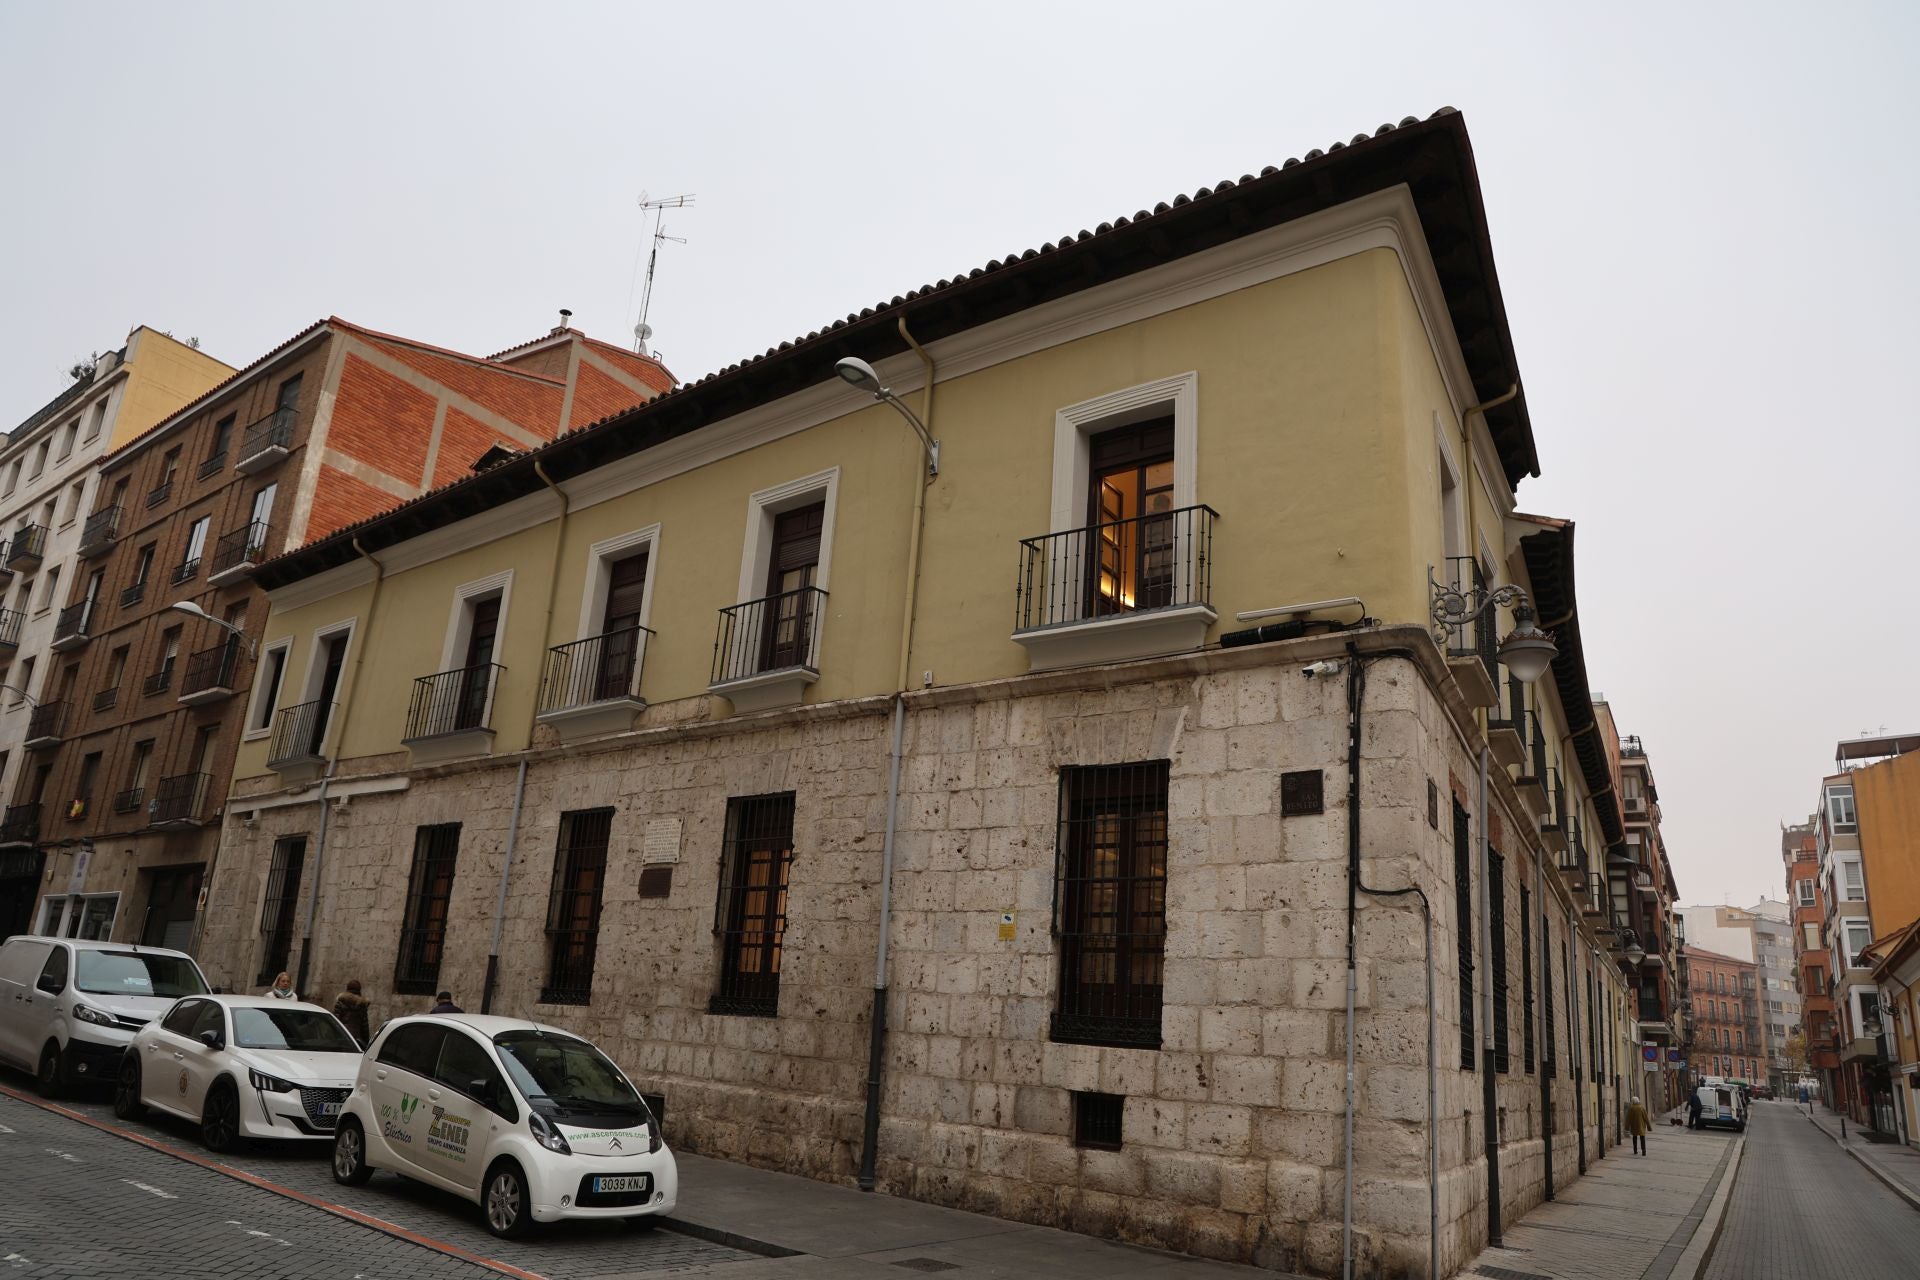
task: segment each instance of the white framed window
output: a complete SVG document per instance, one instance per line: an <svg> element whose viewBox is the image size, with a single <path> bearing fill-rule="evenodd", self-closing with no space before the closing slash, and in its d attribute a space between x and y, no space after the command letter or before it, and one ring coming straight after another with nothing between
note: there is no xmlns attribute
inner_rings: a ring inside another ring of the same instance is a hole
<svg viewBox="0 0 1920 1280"><path fill-rule="evenodd" d="M201 516L191 524L181 567L182 574L190 572L190 566L197 566L205 551L210 521L210 516Z"/></svg>
<svg viewBox="0 0 1920 1280"><path fill-rule="evenodd" d="M1864 875L1862 863L1857 860L1846 860L1840 863L1843 888L1843 900L1857 902L1865 901Z"/></svg>
<svg viewBox="0 0 1920 1280"><path fill-rule="evenodd" d="M115 920L120 896L118 892L50 896L43 899L37 933L42 936L98 941L109 941Z"/></svg>
<svg viewBox="0 0 1920 1280"><path fill-rule="evenodd" d="M36 447L33 457L33 464L29 479L36 478L41 475L48 461L52 439L42 439Z"/></svg>
<svg viewBox="0 0 1920 1280"><path fill-rule="evenodd" d="M291 636L269 643L262 650L242 740L253 740L270 735L274 715L277 710L287 662L292 644Z"/></svg>
<svg viewBox="0 0 1920 1280"><path fill-rule="evenodd" d="M1802 879L1797 882L1798 903L1802 906L1812 906L1816 904L1816 887L1812 879Z"/></svg>
<svg viewBox="0 0 1920 1280"><path fill-rule="evenodd" d="M1824 949L1821 924L1817 922L1805 922L1802 926L1803 934L1804 950L1815 951Z"/></svg>
<svg viewBox="0 0 1920 1280"><path fill-rule="evenodd" d="M1844 923L1845 939L1848 967L1860 967L1860 954L1872 941L1870 921L1861 919L1847 919Z"/></svg>
<svg viewBox="0 0 1920 1280"><path fill-rule="evenodd" d="M775 546L775 527L778 516L819 504L823 509L820 523L818 557L811 571L811 585L823 591L829 590L840 467L835 467L753 493L748 498L742 560L737 599L744 602L766 597Z"/></svg>
<svg viewBox="0 0 1920 1280"><path fill-rule="evenodd" d="M1854 794L1851 786L1833 787L1828 792L1828 815L1835 831L1850 832L1857 830L1857 818L1854 802Z"/></svg>
<svg viewBox="0 0 1920 1280"><path fill-rule="evenodd" d="M507 570L458 586L454 590L440 668L442 672L491 663L496 659L500 646L499 632L508 615L514 572Z"/></svg>
<svg viewBox="0 0 1920 1280"><path fill-rule="evenodd" d="M294 718L296 723L289 728L299 733L304 741L286 743L288 756L323 756L332 718L338 708L340 686L357 628L357 618L350 618L316 629L309 642L309 655L299 705L314 704L309 713Z"/></svg>
<svg viewBox="0 0 1920 1280"><path fill-rule="evenodd" d="M597 542L589 548L576 641L579 647L568 651L569 659L553 671L562 686L549 692L561 701L554 705L576 705L639 695L658 565L661 526L657 524Z"/></svg>
<svg viewBox="0 0 1920 1280"><path fill-rule="evenodd" d="M819 669L821 642L830 587L840 467L835 467L749 494L736 604L723 611L712 683L724 687L738 711L796 701Z"/></svg>
<svg viewBox="0 0 1920 1280"><path fill-rule="evenodd" d="M1172 506L1177 509L1197 504L1197 373L1191 371L1099 396L1055 411L1050 533L1058 533L1082 527L1087 523L1086 501L1091 481L1092 437L1100 432L1169 416L1173 419L1174 463Z"/></svg>

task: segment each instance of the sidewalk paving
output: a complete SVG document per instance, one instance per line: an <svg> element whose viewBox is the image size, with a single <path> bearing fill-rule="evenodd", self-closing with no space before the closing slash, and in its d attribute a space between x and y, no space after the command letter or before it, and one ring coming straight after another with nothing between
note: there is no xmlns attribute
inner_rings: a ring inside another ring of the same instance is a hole
<svg viewBox="0 0 1920 1280"><path fill-rule="evenodd" d="M706 1265L675 1273L741 1280L899 1280L911 1274L937 1274L949 1280L1044 1276L1075 1280L1285 1280L1276 1272L1178 1255L1010 1221L694 1155L677 1154L681 1186L675 1223L696 1233L765 1254L769 1245L788 1255Z"/></svg>
<svg viewBox="0 0 1920 1280"><path fill-rule="evenodd" d="M1504 1230L1502 1247L1484 1251L1459 1274L1511 1280L1690 1280L1697 1274L1726 1203L1744 1142L1739 1135L1719 1130L1691 1130L1666 1126L1664 1115L1648 1141L1648 1155L1640 1157L1625 1143L1610 1149L1603 1159L1589 1161L1586 1173Z"/></svg>
<svg viewBox="0 0 1920 1280"><path fill-rule="evenodd" d="M1920 1209L1920 1150L1895 1142L1875 1142L1867 1140L1862 1129L1850 1122L1845 1125L1846 1137L1842 1139L1842 1116L1816 1103L1809 1106L1796 1105L1801 1114L1809 1116L1813 1123L1911 1205Z"/></svg>

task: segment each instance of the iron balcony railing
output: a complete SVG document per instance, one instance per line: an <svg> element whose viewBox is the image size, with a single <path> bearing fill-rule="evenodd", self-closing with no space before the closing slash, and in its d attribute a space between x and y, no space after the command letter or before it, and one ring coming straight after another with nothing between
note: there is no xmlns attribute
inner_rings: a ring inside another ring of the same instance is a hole
<svg viewBox="0 0 1920 1280"><path fill-rule="evenodd" d="M1525 713L1520 730L1526 749L1525 759L1521 766L1519 781L1544 784L1547 771L1546 738L1543 724L1537 710L1529 709Z"/></svg>
<svg viewBox="0 0 1920 1280"><path fill-rule="evenodd" d="M211 777L204 773L189 773L162 778L158 781L150 808L150 823L199 821L204 815Z"/></svg>
<svg viewBox="0 0 1920 1280"><path fill-rule="evenodd" d="M1488 728L1511 729L1525 738L1525 718L1528 712L1527 685L1509 672L1502 695L1488 714Z"/></svg>
<svg viewBox="0 0 1920 1280"><path fill-rule="evenodd" d="M88 518L83 527L79 550L83 556L103 550L110 546L118 535L119 526L125 510L122 506L115 504L94 513Z"/></svg>
<svg viewBox="0 0 1920 1280"><path fill-rule="evenodd" d="M0 609L0 648L9 649L17 648L22 630L27 617L22 611L7 609Z"/></svg>
<svg viewBox="0 0 1920 1280"><path fill-rule="evenodd" d="M64 702L42 703L33 709L28 725L27 738L29 742L44 740L58 740L62 735L66 706Z"/></svg>
<svg viewBox="0 0 1920 1280"><path fill-rule="evenodd" d="M243 565L258 564L264 555L269 531L266 521L254 521L222 536L217 542L211 564L211 574L216 576Z"/></svg>
<svg viewBox="0 0 1920 1280"><path fill-rule="evenodd" d="M46 525L28 524L18 528L7 550L7 564L16 567L26 567L39 562L43 556L49 534Z"/></svg>
<svg viewBox="0 0 1920 1280"><path fill-rule="evenodd" d="M1209 506L1199 505L1108 523L1103 523L1021 540L1016 595L1016 632L1163 609L1210 604L1211 530L1217 515Z"/></svg>
<svg viewBox="0 0 1920 1280"><path fill-rule="evenodd" d="M9 805L4 812L4 818L0 818L0 844L32 844L38 840L42 806L37 803Z"/></svg>
<svg viewBox="0 0 1920 1280"><path fill-rule="evenodd" d="M499 676L506 670L501 664L485 663L416 678L407 719L406 740L424 739L448 734L487 729L492 698Z"/></svg>
<svg viewBox="0 0 1920 1280"><path fill-rule="evenodd" d="M145 500L145 505L149 508L159 505L167 500L171 493L173 486L173 480L170 474L166 479L149 491Z"/></svg>
<svg viewBox="0 0 1920 1280"><path fill-rule="evenodd" d="M233 689L240 650L238 640L234 639L208 649L197 652L189 657L181 680L180 696L184 698L213 689Z"/></svg>
<svg viewBox="0 0 1920 1280"><path fill-rule="evenodd" d="M72 637L84 637L88 635L94 603L92 599L84 599L62 609L58 616L54 633L55 640Z"/></svg>
<svg viewBox="0 0 1920 1280"><path fill-rule="evenodd" d="M144 788L136 786L116 793L112 803L113 812L117 814L126 814L138 811L144 798Z"/></svg>
<svg viewBox="0 0 1920 1280"><path fill-rule="evenodd" d="M1495 609L1486 609L1450 631L1447 652L1450 658L1477 657L1484 666L1489 680L1497 690L1499 684ZM1483 599L1486 586L1483 572L1477 558L1472 556L1457 556L1445 558L1448 588L1472 603Z"/></svg>
<svg viewBox="0 0 1920 1280"><path fill-rule="evenodd" d="M1643 988L1639 993L1637 1017L1641 1022L1664 1022L1667 1017L1658 992Z"/></svg>
<svg viewBox="0 0 1920 1280"><path fill-rule="evenodd" d="M320 758L332 704L316 700L283 708L276 715L269 747L269 766L275 766L295 761Z"/></svg>
<svg viewBox="0 0 1920 1280"><path fill-rule="evenodd" d="M278 409L248 427L243 436L239 457L242 462L270 448L288 448L292 439L295 417L295 409L288 407Z"/></svg>
<svg viewBox="0 0 1920 1280"><path fill-rule="evenodd" d="M712 684L718 685L767 673L796 669L818 670L819 637L826 611L827 592L813 586L721 608L713 662Z"/></svg>
<svg viewBox="0 0 1920 1280"><path fill-rule="evenodd" d="M571 709L611 700L636 696L646 643L655 634L648 628L636 626L550 648L543 673L539 712L543 714Z"/></svg>
<svg viewBox="0 0 1920 1280"><path fill-rule="evenodd" d="M227 450L223 448L206 458L197 469L197 479L204 480L219 472L225 464L227 457Z"/></svg>
<svg viewBox="0 0 1920 1280"><path fill-rule="evenodd" d="M197 576L202 562L202 557L196 556L183 561L170 573L170 580L172 584L177 585L188 581Z"/></svg>
<svg viewBox="0 0 1920 1280"><path fill-rule="evenodd" d="M112 709L117 704L118 686L115 686L97 691L92 702L92 708L95 713L102 712Z"/></svg>
<svg viewBox="0 0 1920 1280"><path fill-rule="evenodd" d="M144 679L142 687L143 696L156 696L165 692L170 688L177 659L170 657L164 661L162 668Z"/></svg>
<svg viewBox="0 0 1920 1280"><path fill-rule="evenodd" d="M1565 829L1566 797L1565 781L1558 766L1549 766L1546 771L1546 788L1548 799L1548 806L1540 828L1548 832L1561 832Z"/></svg>
<svg viewBox="0 0 1920 1280"><path fill-rule="evenodd" d="M120 598L120 604L123 609L129 608L143 600L147 585L146 579L142 578L126 587L122 592Z"/></svg>

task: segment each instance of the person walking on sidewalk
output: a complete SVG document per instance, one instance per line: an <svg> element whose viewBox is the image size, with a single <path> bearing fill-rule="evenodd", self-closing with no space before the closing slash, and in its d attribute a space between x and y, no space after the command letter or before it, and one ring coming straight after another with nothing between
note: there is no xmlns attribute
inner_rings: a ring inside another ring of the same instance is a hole
<svg viewBox="0 0 1920 1280"><path fill-rule="evenodd" d="M1646 1139L1651 1127L1647 1111L1638 1096L1631 1099L1626 1118L1626 1127L1632 1141L1632 1149L1634 1153L1644 1157L1646 1153Z"/></svg>

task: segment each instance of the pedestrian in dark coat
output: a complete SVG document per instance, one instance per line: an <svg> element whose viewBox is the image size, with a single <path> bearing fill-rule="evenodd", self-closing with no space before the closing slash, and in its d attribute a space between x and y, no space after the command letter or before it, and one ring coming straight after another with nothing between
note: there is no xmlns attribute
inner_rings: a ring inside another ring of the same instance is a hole
<svg viewBox="0 0 1920 1280"><path fill-rule="evenodd" d="M360 980L352 979L337 997L333 1007L334 1014L364 1050L370 1040L369 1011L370 1002L363 996Z"/></svg>
<svg viewBox="0 0 1920 1280"><path fill-rule="evenodd" d="M1700 1122L1702 1107L1696 1087L1688 1093L1687 1103L1688 1129L1696 1129L1700 1127Z"/></svg>
<svg viewBox="0 0 1920 1280"><path fill-rule="evenodd" d="M444 990L437 993L437 1002L428 1012L434 1014L461 1013L465 1011L454 1002L450 991Z"/></svg>

